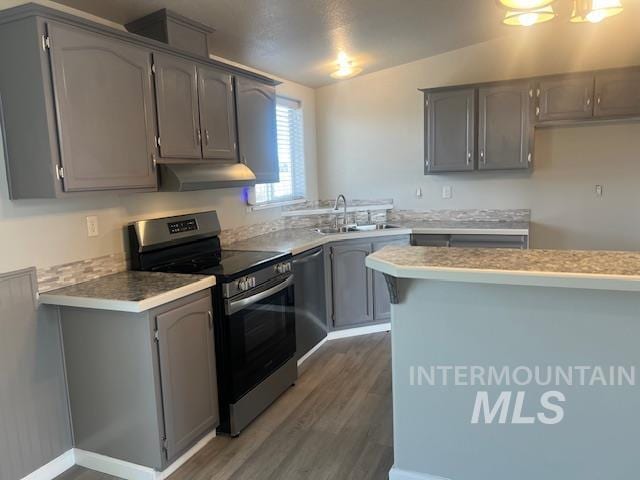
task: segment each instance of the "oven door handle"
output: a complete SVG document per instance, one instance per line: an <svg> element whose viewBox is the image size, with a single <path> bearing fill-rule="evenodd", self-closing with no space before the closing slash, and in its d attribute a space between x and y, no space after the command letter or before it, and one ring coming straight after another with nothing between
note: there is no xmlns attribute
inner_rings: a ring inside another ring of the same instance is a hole
<svg viewBox="0 0 640 480"><path fill-rule="evenodd" d="M234 301L227 302L225 308L227 315L231 315L241 310L246 307L258 302L275 294L280 292L293 284L294 278L291 274L286 280L275 286L249 297Z"/></svg>

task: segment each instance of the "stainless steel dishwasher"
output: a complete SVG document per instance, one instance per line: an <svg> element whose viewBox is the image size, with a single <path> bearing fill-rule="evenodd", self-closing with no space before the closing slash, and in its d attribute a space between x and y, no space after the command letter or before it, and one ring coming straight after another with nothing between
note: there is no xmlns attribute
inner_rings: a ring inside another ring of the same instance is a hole
<svg viewBox="0 0 640 480"><path fill-rule="evenodd" d="M296 358L300 359L327 336L325 285L324 249L320 247L295 256L293 260L293 267L295 283L294 293L295 303L296 345Z"/></svg>

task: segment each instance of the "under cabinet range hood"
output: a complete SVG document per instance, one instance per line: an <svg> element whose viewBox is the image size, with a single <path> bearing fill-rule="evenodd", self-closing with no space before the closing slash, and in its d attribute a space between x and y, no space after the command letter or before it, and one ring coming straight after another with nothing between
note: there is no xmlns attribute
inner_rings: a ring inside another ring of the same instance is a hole
<svg viewBox="0 0 640 480"><path fill-rule="evenodd" d="M241 163L196 163L164 164L160 165L160 191L189 191L252 186L256 184L256 176L247 166Z"/></svg>

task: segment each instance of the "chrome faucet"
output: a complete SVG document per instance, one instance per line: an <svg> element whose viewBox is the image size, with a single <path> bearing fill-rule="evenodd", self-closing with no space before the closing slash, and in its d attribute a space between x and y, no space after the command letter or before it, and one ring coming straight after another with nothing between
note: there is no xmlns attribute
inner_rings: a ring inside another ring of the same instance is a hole
<svg viewBox="0 0 640 480"><path fill-rule="evenodd" d="M335 202L334 207L334 211L338 211L338 205L341 198L344 204L343 219L343 227L347 227L347 203L346 198L343 194L339 194L336 199ZM336 213L335 224L336 230L338 227L338 216Z"/></svg>

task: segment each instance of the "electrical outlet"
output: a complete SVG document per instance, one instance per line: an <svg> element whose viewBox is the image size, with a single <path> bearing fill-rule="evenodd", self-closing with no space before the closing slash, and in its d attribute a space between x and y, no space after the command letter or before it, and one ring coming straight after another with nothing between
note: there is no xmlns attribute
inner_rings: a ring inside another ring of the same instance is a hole
<svg viewBox="0 0 640 480"><path fill-rule="evenodd" d="M99 234L99 230L98 217L96 216L87 216L86 219L87 227L87 231L88 237L97 237Z"/></svg>
<svg viewBox="0 0 640 480"><path fill-rule="evenodd" d="M595 185L595 193L597 197L602 197L603 195L603 186L601 185Z"/></svg>
<svg viewBox="0 0 640 480"><path fill-rule="evenodd" d="M418 187L415 192L416 198L422 198L423 194L421 187Z"/></svg>
<svg viewBox="0 0 640 480"><path fill-rule="evenodd" d="M452 197L452 187L448 185L442 187L442 198L445 199L451 199Z"/></svg>

